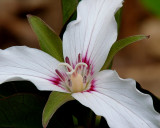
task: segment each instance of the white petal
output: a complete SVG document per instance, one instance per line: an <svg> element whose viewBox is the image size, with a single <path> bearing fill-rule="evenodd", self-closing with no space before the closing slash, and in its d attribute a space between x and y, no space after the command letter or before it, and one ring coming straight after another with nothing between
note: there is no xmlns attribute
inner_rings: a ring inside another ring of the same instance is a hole
<svg viewBox="0 0 160 128"><path fill-rule="evenodd" d="M0 50L0 84L4 82L10 81L21 80L23 79L28 80L34 83L36 87L40 90L47 90L64 91L63 89L58 86L60 85L54 85L53 82L54 78L58 78L57 77L55 73L55 69L59 63L58 61L46 53L40 50L23 46L14 46L16 47L11 47L4 50Z"/></svg>
<svg viewBox="0 0 160 128"><path fill-rule="evenodd" d="M76 99L85 106L86 106L92 109L95 113L96 114L105 117L108 123L111 128L160 128L160 114L159 114L154 110L153 106L153 102L150 96L142 93L136 89L136 83L134 80L130 79L121 79L116 72L110 70L106 70L99 73L95 77L95 91L88 92L78 93L73 94L73 97Z"/></svg>
<svg viewBox="0 0 160 128"><path fill-rule="evenodd" d="M91 63L94 67L94 71L99 71L100 69L103 65L107 57L109 51L112 45L116 40L117 36L117 25L115 20L114 15L118 8L122 7L122 1L124 0L82 0L79 4L77 9L78 17L77 15L77 20L72 22L68 25L63 37L63 51L64 57L68 56L73 63L74 64L76 63L78 56L79 53L82 54L83 61L90 65Z"/></svg>

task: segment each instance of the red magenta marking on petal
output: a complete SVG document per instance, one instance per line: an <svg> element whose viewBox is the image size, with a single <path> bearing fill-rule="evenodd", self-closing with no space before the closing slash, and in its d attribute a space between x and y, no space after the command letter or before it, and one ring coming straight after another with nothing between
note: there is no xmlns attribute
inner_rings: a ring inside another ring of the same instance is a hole
<svg viewBox="0 0 160 128"><path fill-rule="evenodd" d="M55 85L65 90L67 90L61 86L61 81L62 83L61 79L57 76L58 77L54 77L51 79L46 79L48 80L54 85Z"/></svg>
<svg viewBox="0 0 160 128"><path fill-rule="evenodd" d="M87 50L83 59L83 60L85 63L87 59L88 51L88 50ZM87 64L88 63L86 63L86 64Z"/></svg>
<svg viewBox="0 0 160 128"><path fill-rule="evenodd" d="M82 60L82 62L87 64L89 66L90 65L89 60L85 57L83 57Z"/></svg>
<svg viewBox="0 0 160 128"><path fill-rule="evenodd" d="M86 63L89 67L91 64L91 60L87 58L88 50L83 58L82 57L82 62Z"/></svg>
<svg viewBox="0 0 160 128"><path fill-rule="evenodd" d="M93 68L94 66L92 65L91 70L91 74L93 77L94 72Z"/></svg>
<svg viewBox="0 0 160 128"><path fill-rule="evenodd" d="M55 85L59 86L61 82L61 79L58 77L54 77L51 79L48 80L50 81Z"/></svg>
<svg viewBox="0 0 160 128"><path fill-rule="evenodd" d="M93 79L91 82L91 85L89 89L84 92L90 92L95 91L95 84L96 80Z"/></svg>
<svg viewBox="0 0 160 128"><path fill-rule="evenodd" d="M87 76L90 72L90 76L91 74L93 77L94 71L94 66L90 59L86 59L88 58L86 56L82 58L82 62L86 63L88 65L87 69L88 71L87 72Z"/></svg>

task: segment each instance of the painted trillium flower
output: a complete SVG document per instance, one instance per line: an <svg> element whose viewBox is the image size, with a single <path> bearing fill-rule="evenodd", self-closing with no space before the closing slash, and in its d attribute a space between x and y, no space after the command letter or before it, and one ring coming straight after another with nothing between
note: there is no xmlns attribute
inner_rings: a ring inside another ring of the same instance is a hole
<svg viewBox="0 0 160 128"><path fill-rule="evenodd" d="M150 96L139 92L136 88L136 82L131 79L121 79L115 71L109 70L100 71L106 59L110 49L117 37L117 25L114 16L116 12L122 5L123 0L82 0L79 4L77 10L77 19L68 25L63 37L63 53L65 61L62 63L57 60L46 53L40 50L23 46L19 46L11 47L5 50L0 50L0 83L16 80L24 79L33 82L39 90L44 90L64 92L69 93L82 104L88 107L95 112L95 114L103 116L107 121L110 127L117 128L156 128L160 127L160 116L154 109L152 100Z"/></svg>

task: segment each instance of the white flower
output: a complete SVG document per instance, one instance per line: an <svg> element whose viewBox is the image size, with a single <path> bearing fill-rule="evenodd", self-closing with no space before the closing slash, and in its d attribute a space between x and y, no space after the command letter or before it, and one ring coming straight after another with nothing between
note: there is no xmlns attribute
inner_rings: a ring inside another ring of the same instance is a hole
<svg viewBox="0 0 160 128"><path fill-rule="evenodd" d="M160 117L153 107L153 102L150 96L139 92L136 88L136 82L131 79L121 79L115 71L109 70L100 71L106 59L112 44L116 41L117 35L117 27L114 15L117 10L122 6L122 0L82 0L79 4L77 9L78 13L77 20L70 23L65 32L63 38L63 53L65 60L64 64L58 61L46 53L37 49L20 46L11 47L5 50L0 50L0 83L16 80L24 79L33 82L38 89L41 90L57 91L69 93L82 104L93 110L95 114L103 116L107 121L110 127L115 128L160 128Z"/></svg>

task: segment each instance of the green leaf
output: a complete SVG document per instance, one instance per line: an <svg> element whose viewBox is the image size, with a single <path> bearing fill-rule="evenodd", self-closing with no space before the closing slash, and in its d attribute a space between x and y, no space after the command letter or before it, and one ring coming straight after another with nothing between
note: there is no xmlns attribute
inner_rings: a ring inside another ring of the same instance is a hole
<svg viewBox="0 0 160 128"><path fill-rule="evenodd" d="M118 30L119 32L121 21L121 16L122 8L120 8L115 15L115 18L117 22Z"/></svg>
<svg viewBox="0 0 160 128"><path fill-rule="evenodd" d="M43 100L41 100L41 98L31 94L15 94L17 95L13 95L0 100L0 128L42 128L41 120L41 116L43 108L43 104L44 104Z"/></svg>
<svg viewBox="0 0 160 128"><path fill-rule="evenodd" d="M69 19L73 14L76 10L78 3L78 1L76 0L62 0L62 5L63 19L63 25L66 24Z"/></svg>
<svg viewBox="0 0 160 128"><path fill-rule="evenodd" d="M64 104L65 103L69 101L74 100L70 93L53 92L52 92L50 95L48 100L43 111L42 122L44 128L46 128L49 122L49 121L58 108Z"/></svg>
<svg viewBox="0 0 160 128"><path fill-rule="evenodd" d="M149 10L153 13L159 16L160 16L160 0L140 0L143 5Z"/></svg>
<svg viewBox="0 0 160 128"><path fill-rule="evenodd" d="M139 35L135 35L137 36L133 36L122 39L115 42L112 46L110 50L107 58L102 68L100 69L102 70L107 69L109 66L113 58L117 52L121 50L121 49L134 42L139 41L143 39L149 38L149 36Z"/></svg>
<svg viewBox="0 0 160 128"><path fill-rule="evenodd" d="M49 27L38 17L30 15L27 15L29 22L33 30L37 36L40 44L41 49L45 52L49 54L58 60L62 62L63 62L62 46L62 42L59 36Z"/></svg>

